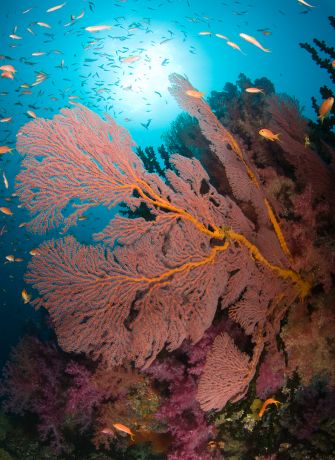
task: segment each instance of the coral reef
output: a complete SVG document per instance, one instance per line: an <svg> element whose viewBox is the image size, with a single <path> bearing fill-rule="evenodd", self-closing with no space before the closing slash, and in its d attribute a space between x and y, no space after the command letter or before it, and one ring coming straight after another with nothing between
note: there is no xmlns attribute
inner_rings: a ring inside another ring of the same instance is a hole
<svg viewBox="0 0 335 460"><path fill-rule="evenodd" d="M8 411L38 416L40 439L68 452L77 439L83 439L89 453L94 445L107 460L111 449L116 458L161 458L191 460L229 458L326 458L333 448L333 440L326 446L324 433L334 436L330 419L333 408L334 374L332 370L334 314L332 310L334 270L334 149L303 117L298 102L291 97L275 95L274 86L265 78L252 81L241 73L237 85L227 84L222 92L212 93L208 103L187 93L194 89L186 78L173 74L170 92L186 112L178 117L157 153L152 147L135 149L129 134L108 117L104 120L80 105L49 120L37 119L27 124L18 134L17 149L24 157L17 181L18 196L32 215L29 229L41 233L58 226L66 232L87 210L101 204L109 209L118 206L119 212L94 238L101 244L84 246L71 236L43 243L30 263L26 279L40 294L33 304L48 309L61 349L76 354L66 355L54 345L31 340L19 346L7 366L2 391ZM257 133L265 127L281 134L280 142L269 142ZM261 418L259 414L262 400L273 396L281 402L278 408L270 405ZM113 428L113 424L122 423L135 434L131 437ZM264 93L250 94L244 91L247 86L260 86ZM306 144L306 135L311 135L312 143Z"/></svg>

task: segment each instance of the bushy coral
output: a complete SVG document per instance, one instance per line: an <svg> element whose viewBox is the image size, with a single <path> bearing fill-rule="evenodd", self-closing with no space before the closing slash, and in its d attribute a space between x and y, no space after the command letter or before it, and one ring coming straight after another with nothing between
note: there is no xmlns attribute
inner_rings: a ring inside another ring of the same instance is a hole
<svg viewBox="0 0 335 460"><path fill-rule="evenodd" d="M310 305L311 312L306 304L302 304L291 310L288 317L288 321L281 333L288 356L288 366L287 371L289 375L293 375L294 371L297 371L304 385L308 385L312 380L314 376L321 375L327 375L331 384L335 387L335 346L334 339L335 317L333 309L334 295L332 292L330 295L319 294L314 303Z"/></svg>
<svg viewBox="0 0 335 460"><path fill-rule="evenodd" d="M68 421L66 410L67 394L69 382L65 372L68 360L53 343L44 343L33 337L24 337L12 352L10 360L6 365L4 371L4 377L1 384L1 393L4 399L3 406L6 411L21 415L29 413L38 415L38 430L42 440L50 442L56 451L67 451L71 448L64 436L64 429Z"/></svg>

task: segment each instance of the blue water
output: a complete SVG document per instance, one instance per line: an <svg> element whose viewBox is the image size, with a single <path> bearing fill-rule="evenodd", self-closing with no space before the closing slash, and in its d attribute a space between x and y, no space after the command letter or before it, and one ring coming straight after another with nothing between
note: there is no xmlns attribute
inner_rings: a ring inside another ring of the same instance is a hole
<svg viewBox="0 0 335 460"><path fill-rule="evenodd" d="M17 71L13 80L0 78L0 117L13 117L10 123L0 123L1 145L15 146L15 136L19 128L30 119L27 110L33 111L37 116L50 118L62 108L71 106L70 101L78 101L101 114L108 113L128 129L139 146L160 145L161 137L180 111L168 92L168 75L173 72L185 74L196 88L208 95L213 90L221 90L226 82L235 82L241 71L252 79L265 76L273 82L277 92L285 92L299 99L307 117L316 118L311 106L311 96L316 96L320 103L319 86L331 84L328 74L314 63L307 52L299 47L300 42L311 42L314 37L323 39L331 46L335 45L334 34L327 17L335 13L334 0L309 0L316 8L305 7L295 0L242 0L238 1L168 0L88 1L70 0L59 10L47 14L46 9L58 5L57 1L18 0L10 2L1 1L1 65L12 64ZM14 192L14 178L20 167L20 156L14 151L0 157L0 169L4 171L9 183L7 190L1 178L0 193L0 206L10 206L14 211L14 216L0 215L0 256L1 295L0 308L0 366L23 330L29 329L37 317L31 306L22 304L21 296L25 267L30 258L29 251L38 245L42 238L28 233L20 224L28 219L27 213L16 206L19 201L10 195ZM83 241L101 227L99 217L81 223L73 232ZM254 37L272 52L266 53L238 37L242 32ZM227 45L225 40L214 36L215 32L224 35L240 46L243 53ZM108 25L111 29L93 33L86 31L85 26ZM8 263L4 257L11 254L24 258L22 263ZM31 87L38 73L44 73L46 78L41 84ZM131 56L139 56L134 63L121 62ZM258 29L267 29L272 33L266 36ZM209 35L198 35L203 31L213 32ZM36 22L47 23L50 27L40 26ZM70 20L79 15L83 12L83 18ZM9 38L13 33L22 39ZM47 53L37 57L32 53ZM47 236L58 236L57 231Z"/></svg>

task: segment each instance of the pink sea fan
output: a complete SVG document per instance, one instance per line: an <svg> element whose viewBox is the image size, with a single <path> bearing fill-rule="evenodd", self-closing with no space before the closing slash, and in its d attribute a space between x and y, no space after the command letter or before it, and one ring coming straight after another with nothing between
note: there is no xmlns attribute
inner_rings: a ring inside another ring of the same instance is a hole
<svg viewBox="0 0 335 460"><path fill-rule="evenodd" d="M250 380L254 374L255 370L248 355L239 351L228 334L222 333L216 337L211 350L207 357L205 367L198 386L197 398L201 406L205 410L209 410L213 409L218 410L222 409L229 400L232 402L239 400L246 394Z"/></svg>
<svg viewBox="0 0 335 460"><path fill-rule="evenodd" d="M104 120L82 106L64 110L52 120L35 120L20 129L17 148L25 157L17 182L18 195L34 217L28 227L35 231L43 231L56 226L68 227L76 223L82 212L100 203L110 208L122 202L133 210L145 203L151 215L151 220L116 217L95 237L108 245L82 245L72 237L44 243L30 264L26 278L41 294L34 302L36 307L44 306L49 312L61 346L67 351L83 352L96 359L102 357L104 363L111 367L129 361L142 368L148 367L162 349L176 350L186 338L196 343L212 323L220 299L222 308L230 307L231 316L241 325L256 343L255 335L264 327L251 363L255 367L263 341L272 340L277 328L269 325L267 314L275 309L274 299L284 296L290 304L307 287L298 274L289 268L288 252L277 221L244 152L229 132L222 127L208 106L202 101L188 101L184 89L192 89L190 82L174 74L172 92L180 103L199 119L200 127L209 138L213 152L224 166L233 192L232 198L219 194L199 161L176 155L171 156L170 161L175 168L166 172L166 180L147 172L132 148L132 141L127 132L108 117ZM245 374L243 364L237 391L229 389L227 393L234 399L245 392L254 369ZM255 222L245 215L239 203L251 201L254 210ZM245 360L233 347L226 344L233 357ZM259 294L258 302L248 302Z"/></svg>

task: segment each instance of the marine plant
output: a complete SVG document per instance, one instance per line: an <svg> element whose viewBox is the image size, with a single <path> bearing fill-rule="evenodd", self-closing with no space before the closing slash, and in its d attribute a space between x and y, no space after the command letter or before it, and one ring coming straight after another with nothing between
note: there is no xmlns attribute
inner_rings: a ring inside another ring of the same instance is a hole
<svg viewBox="0 0 335 460"><path fill-rule="evenodd" d="M322 121L318 120L316 123L311 120L309 124L311 128L311 140L316 144L321 155L329 161L331 161L331 156L325 143L331 144L334 148L335 142L335 136L334 132L335 120L335 108L333 107L328 117ZM324 41L317 38L312 39L315 46L308 43L300 43L301 48L305 49L311 56L313 60L318 66L326 71L331 81L335 84L335 48ZM325 85L320 88L320 94L323 100L334 97L334 93L330 86ZM312 102L312 106L317 116L320 104L314 96L311 98ZM335 16L329 16L329 22L332 28L335 29Z"/></svg>

